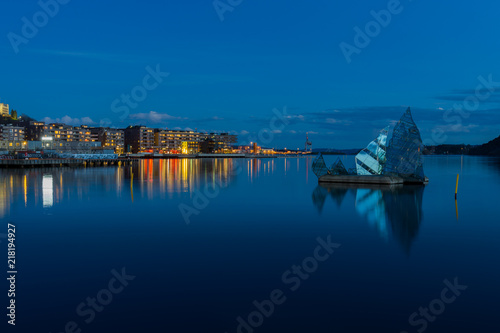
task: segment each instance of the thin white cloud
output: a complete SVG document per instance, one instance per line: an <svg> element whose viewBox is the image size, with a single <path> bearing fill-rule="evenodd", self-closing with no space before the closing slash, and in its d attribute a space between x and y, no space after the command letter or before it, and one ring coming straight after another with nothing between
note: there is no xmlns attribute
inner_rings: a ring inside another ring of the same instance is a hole
<svg viewBox="0 0 500 333"><path fill-rule="evenodd" d="M328 118L324 121L329 124L335 124L340 123L342 122L338 120L333 118Z"/></svg>
<svg viewBox="0 0 500 333"><path fill-rule="evenodd" d="M54 56L74 57L95 60L100 60L117 62L134 63L139 61L143 61L147 59L147 57L135 55L114 54L110 53L96 52L68 51L69 50L44 49L30 49L30 51L39 54Z"/></svg>
<svg viewBox="0 0 500 333"><path fill-rule="evenodd" d="M441 130L447 133L470 133L472 129L479 127L478 125L472 124L465 126L461 124L450 124L448 125L442 126L438 126L435 128Z"/></svg>
<svg viewBox="0 0 500 333"><path fill-rule="evenodd" d="M350 125L352 122L348 120L341 120L333 118L326 118L325 121L325 123L330 124L339 124Z"/></svg>
<svg viewBox="0 0 500 333"><path fill-rule="evenodd" d="M304 116L302 115L286 115L285 118L288 119L297 119L302 121L304 120Z"/></svg>
<svg viewBox="0 0 500 333"><path fill-rule="evenodd" d="M164 113L159 113L155 111L151 111L148 113L141 113L131 114L129 117L132 119L144 120L149 121L154 123L158 123L169 120L179 120L188 119L186 118L181 117L177 117Z"/></svg>
<svg viewBox="0 0 500 333"><path fill-rule="evenodd" d="M67 115L61 118L55 118L45 117L40 120L46 123L61 123L73 126L88 125L92 125L96 124L90 117L74 118L71 117Z"/></svg>

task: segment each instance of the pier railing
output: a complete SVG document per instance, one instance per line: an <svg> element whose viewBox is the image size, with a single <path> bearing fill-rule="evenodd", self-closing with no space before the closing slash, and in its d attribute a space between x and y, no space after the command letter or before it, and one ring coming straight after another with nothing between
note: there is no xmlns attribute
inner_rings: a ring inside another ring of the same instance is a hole
<svg viewBox="0 0 500 333"><path fill-rule="evenodd" d="M41 167L86 167L99 166L116 165L118 166L131 163L139 160L137 159L59 159L54 158L50 159L11 159L0 160L0 168L18 168Z"/></svg>

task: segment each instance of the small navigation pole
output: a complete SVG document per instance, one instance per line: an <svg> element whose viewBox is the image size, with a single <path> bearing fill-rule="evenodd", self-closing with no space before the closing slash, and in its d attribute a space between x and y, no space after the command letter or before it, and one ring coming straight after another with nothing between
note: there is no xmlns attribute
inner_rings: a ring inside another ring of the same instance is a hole
<svg viewBox="0 0 500 333"><path fill-rule="evenodd" d="M455 195L455 200L457 200L458 186L459 178L459 174L457 174L456 186Z"/></svg>
<svg viewBox="0 0 500 333"><path fill-rule="evenodd" d="M312 151L312 142L310 142L308 138L308 134L306 131L306 137L305 148L305 152Z"/></svg>

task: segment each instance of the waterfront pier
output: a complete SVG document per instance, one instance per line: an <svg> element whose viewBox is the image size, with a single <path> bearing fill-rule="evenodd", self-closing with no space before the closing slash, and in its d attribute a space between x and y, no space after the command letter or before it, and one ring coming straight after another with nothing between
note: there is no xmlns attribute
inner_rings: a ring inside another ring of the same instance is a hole
<svg viewBox="0 0 500 333"><path fill-rule="evenodd" d="M118 166L130 164L139 160L137 159L60 159L54 158L52 159L35 159L21 160L23 159L0 160L0 168L24 168L47 167L88 167L111 166Z"/></svg>

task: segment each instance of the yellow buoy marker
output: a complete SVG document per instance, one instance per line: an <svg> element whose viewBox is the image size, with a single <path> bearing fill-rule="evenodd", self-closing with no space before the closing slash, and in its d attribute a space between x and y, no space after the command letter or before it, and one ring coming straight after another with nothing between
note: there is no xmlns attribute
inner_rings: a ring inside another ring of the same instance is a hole
<svg viewBox="0 0 500 333"><path fill-rule="evenodd" d="M134 175L132 171L131 172L130 186L131 192L131 198L132 202L134 201L133 190L133 177Z"/></svg>
<svg viewBox="0 0 500 333"><path fill-rule="evenodd" d="M456 186L455 195L455 199L457 199L458 186L459 178L459 174L457 174Z"/></svg>

